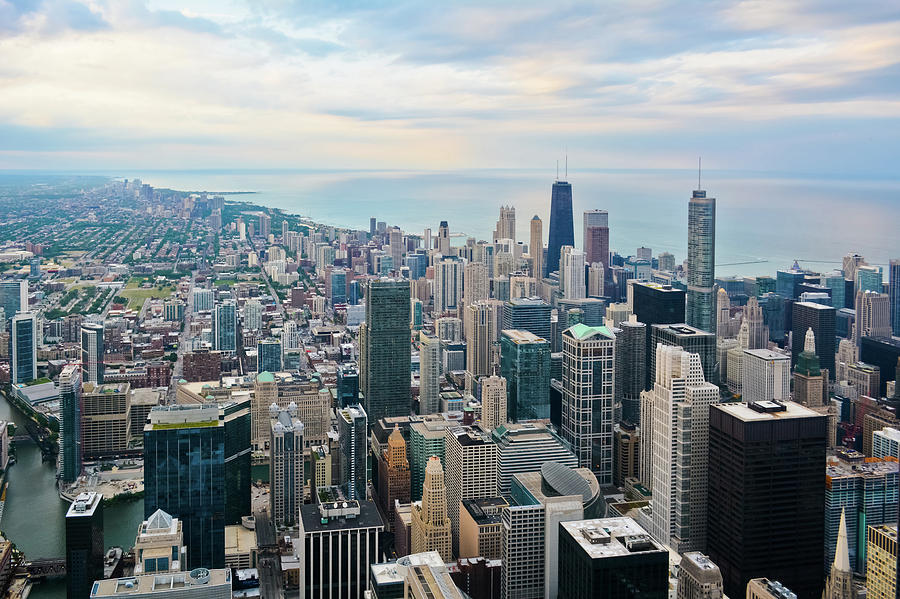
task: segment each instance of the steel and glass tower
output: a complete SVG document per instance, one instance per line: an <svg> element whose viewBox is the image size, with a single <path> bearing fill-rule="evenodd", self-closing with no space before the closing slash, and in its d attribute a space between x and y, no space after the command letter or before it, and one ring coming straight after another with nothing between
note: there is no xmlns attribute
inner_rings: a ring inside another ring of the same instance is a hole
<svg viewBox="0 0 900 599"><path fill-rule="evenodd" d="M99 384L103 384L105 347L104 332L104 325L100 323L84 323L81 328L81 358L84 382L93 382Z"/></svg>
<svg viewBox="0 0 900 599"><path fill-rule="evenodd" d="M74 482L82 472L81 426L81 368L75 364L64 365L59 377L60 398L62 414L61 442L62 446L62 480L66 483Z"/></svg>
<svg viewBox="0 0 900 599"><path fill-rule="evenodd" d="M688 261L687 324L711 333L716 333L714 276L715 254L715 237L716 199L707 196L704 190L696 189L689 202L688 223Z"/></svg>
<svg viewBox="0 0 900 599"><path fill-rule="evenodd" d="M572 187L570 183L563 181L555 181L552 188L548 251L544 271L545 276L551 272L559 270L560 253L561 247L567 245L575 247L572 199Z"/></svg>

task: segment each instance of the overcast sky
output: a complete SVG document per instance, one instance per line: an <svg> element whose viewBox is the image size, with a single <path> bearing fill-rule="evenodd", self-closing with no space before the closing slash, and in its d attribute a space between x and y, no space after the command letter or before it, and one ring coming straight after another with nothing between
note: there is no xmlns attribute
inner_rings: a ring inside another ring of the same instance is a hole
<svg viewBox="0 0 900 599"><path fill-rule="evenodd" d="M812 0L719 2L607 1L592 3L540 2L319 2L190 0L0 0L0 168L98 169L115 168L545 168L568 151L571 165L581 168L685 168L701 154L709 168L857 176L896 174L900 131L900 2Z"/></svg>

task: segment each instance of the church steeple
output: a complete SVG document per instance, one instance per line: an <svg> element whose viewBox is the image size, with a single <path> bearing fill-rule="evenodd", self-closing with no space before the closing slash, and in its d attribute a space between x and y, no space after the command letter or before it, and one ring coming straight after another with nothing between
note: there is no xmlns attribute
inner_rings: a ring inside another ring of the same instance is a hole
<svg viewBox="0 0 900 599"><path fill-rule="evenodd" d="M853 584L853 572L850 564L848 539L844 509L842 510L836 547L835 556L823 595L823 599L856 599L857 594Z"/></svg>

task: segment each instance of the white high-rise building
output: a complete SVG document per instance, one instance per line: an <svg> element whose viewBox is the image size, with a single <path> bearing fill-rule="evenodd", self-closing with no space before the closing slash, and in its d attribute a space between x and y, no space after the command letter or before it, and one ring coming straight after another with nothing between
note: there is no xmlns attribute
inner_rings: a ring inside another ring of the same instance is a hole
<svg viewBox="0 0 900 599"><path fill-rule="evenodd" d="M441 341L436 337L421 331L419 341L420 371L419 404L419 414L423 415L436 413L440 411L440 392L442 371L441 364Z"/></svg>
<svg viewBox="0 0 900 599"><path fill-rule="evenodd" d="M561 436L570 443L580 466L590 468L596 475L601 485L612 485L613 471L614 381L615 373L615 335L605 327L590 327L583 324L577 324L562 333L563 357L563 382Z"/></svg>
<svg viewBox="0 0 900 599"><path fill-rule="evenodd" d="M512 206L501 206L500 211L500 216L497 222L493 237L493 242L502 239L509 239L515 241L516 237L516 227L515 208Z"/></svg>
<svg viewBox="0 0 900 599"><path fill-rule="evenodd" d="M454 555L459 555L459 535L461 502L465 499L491 497L495 495L497 483L497 447L486 433L475 427L456 427L447 430L445 440L445 466L448 515L451 522L453 551Z"/></svg>
<svg viewBox="0 0 900 599"><path fill-rule="evenodd" d="M507 422L507 383L506 379L500 376L494 375L481 380L482 426L485 431L489 432L502 425Z"/></svg>
<svg viewBox="0 0 900 599"><path fill-rule="evenodd" d="M561 253L561 263L560 263L562 291L566 299L581 299L586 297L585 278L585 255L581 250L575 249L570 246L564 246Z"/></svg>
<svg viewBox="0 0 900 599"><path fill-rule="evenodd" d="M301 340L297 321L292 320L288 320L284 322L282 333L282 346L284 350L297 349L301 347Z"/></svg>
<svg viewBox="0 0 900 599"><path fill-rule="evenodd" d="M270 426L270 507L273 520L276 526L292 526L296 524L300 509L304 501L304 447L303 434L304 426L297 416L296 405L289 411L281 410L274 403L271 410L272 420Z"/></svg>
<svg viewBox="0 0 900 599"><path fill-rule="evenodd" d="M490 299L490 286L487 265L481 262L471 262L465 265L463 290L464 302L467 305L480 301Z"/></svg>
<svg viewBox="0 0 900 599"><path fill-rule="evenodd" d="M855 303L856 312L855 333L855 340L858 347L862 337L891 337L892 331L890 317L890 297L886 294L861 290L857 292Z"/></svg>
<svg viewBox="0 0 900 599"><path fill-rule="evenodd" d="M462 298L463 292L463 283L464 263L457 258L445 257L434 264L434 289L433 298L435 314L442 314L456 311Z"/></svg>
<svg viewBox="0 0 900 599"><path fill-rule="evenodd" d="M605 270L603 264L599 262L590 264L588 276L588 287L587 292L590 297L601 297L605 295Z"/></svg>
<svg viewBox="0 0 900 599"><path fill-rule="evenodd" d="M262 305L260 301L256 299L249 299L244 305L244 328L253 331L259 331L262 327Z"/></svg>
<svg viewBox="0 0 900 599"><path fill-rule="evenodd" d="M741 377L742 401L749 403L763 401L790 401L791 360L790 356L766 349L749 349L743 351L743 356L741 362L742 373Z"/></svg>
<svg viewBox="0 0 900 599"><path fill-rule="evenodd" d="M214 307L214 293L212 289L194 288L192 292L193 300L193 312L205 312L212 311Z"/></svg>
<svg viewBox="0 0 900 599"><path fill-rule="evenodd" d="M464 321L467 350L467 363L466 368L469 381L476 378L492 374L494 365L499 354L499 337L501 326L503 303L497 300L489 300L466 306Z"/></svg>
<svg viewBox="0 0 900 599"><path fill-rule="evenodd" d="M709 438L709 406L718 402L719 390L716 385L706 382L699 354L688 353L680 347L657 344L656 370L653 389L641 394L650 400L645 405L650 408L641 413L642 437L642 453L645 443L650 454L650 478L652 486L651 511L649 531L653 537L681 553L703 549L706 544L707 477Z"/></svg>

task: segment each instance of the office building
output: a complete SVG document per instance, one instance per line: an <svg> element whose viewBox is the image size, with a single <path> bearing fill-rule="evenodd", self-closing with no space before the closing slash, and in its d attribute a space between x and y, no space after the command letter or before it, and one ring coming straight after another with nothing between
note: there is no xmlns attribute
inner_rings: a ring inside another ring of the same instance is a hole
<svg viewBox="0 0 900 599"><path fill-rule="evenodd" d="M27 312L29 308L28 295L28 281L25 279L4 279L0 281L0 308L2 308L6 319L10 319L19 312Z"/></svg>
<svg viewBox="0 0 900 599"><path fill-rule="evenodd" d="M446 313L456 313L461 303L463 295L464 269L465 263L457 257L445 256L440 260L435 262L434 269L434 287L433 298L435 315L442 315Z"/></svg>
<svg viewBox="0 0 900 599"><path fill-rule="evenodd" d="M149 574L99 580L95 582L90 595L91 599L126 597L130 599L150 599L158 597L165 599L230 599L232 595L232 571L228 569L212 569L200 568L191 571L163 574Z"/></svg>
<svg viewBox="0 0 900 599"><path fill-rule="evenodd" d="M886 294L873 291L858 290L856 295L855 302L856 317L855 340L858 346L862 337L891 337L892 332L891 323L891 310L890 297Z"/></svg>
<svg viewBox="0 0 900 599"><path fill-rule="evenodd" d="M440 390L442 378L441 349L441 342L439 338L428 334L423 331L419 335L420 380L419 391L419 414L432 414L440 411Z"/></svg>
<svg viewBox="0 0 900 599"><path fill-rule="evenodd" d="M282 365L282 345L280 339L269 338L259 340L257 344L257 373L270 372L279 372L283 370Z"/></svg>
<svg viewBox="0 0 900 599"><path fill-rule="evenodd" d="M659 344L657 348L655 381L653 391L644 392L641 414L642 448L650 457L641 461L650 465L647 481L652 492L650 530L653 536L680 553L700 550L706 547L708 438L710 406L718 401L719 393L718 388L704 379L700 356L677 347Z"/></svg>
<svg viewBox="0 0 900 599"><path fill-rule="evenodd" d="M90 382L102 384L105 370L104 359L105 352L104 327L103 323L83 323L81 327L81 362L84 382Z"/></svg>
<svg viewBox="0 0 900 599"><path fill-rule="evenodd" d="M459 555L460 559L482 557L488 560L499 560L501 556L501 515L503 508L508 507L508 502L500 497L484 497L486 498L467 499L462 502L460 532L460 551Z"/></svg>
<svg viewBox="0 0 900 599"><path fill-rule="evenodd" d="M897 524L882 524L880 525L867 527L867 552L866 579L867 599L895 599L897 586L897 567L898 553Z"/></svg>
<svg viewBox="0 0 900 599"><path fill-rule="evenodd" d="M552 272L560 270L560 251L563 246L575 246L574 235L574 226L572 204L572 186L566 181L555 181L552 187L548 246L547 255L544 271L544 276L548 276Z"/></svg>
<svg viewBox="0 0 900 599"><path fill-rule="evenodd" d="M524 330L549 341L551 337L551 306L539 298L533 297L529 298L514 298L505 303L503 307L502 330Z"/></svg>
<svg viewBox="0 0 900 599"><path fill-rule="evenodd" d="M857 362L846 365L846 380L855 387L857 394L875 398L880 397L880 369L876 366L860 362Z"/></svg>
<svg viewBox="0 0 900 599"><path fill-rule="evenodd" d="M445 442L447 429L457 426L458 421L448 420L436 415L410 424L409 441L409 456L411 476L411 500L415 501L420 499L425 476L425 469L431 456L436 456L445 464Z"/></svg>
<svg viewBox="0 0 900 599"><path fill-rule="evenodd" d="M790 391L791 371L790 356L766 349L748 349L743 351L741 363L742 401L749 403L767 401L786 401L791 399Z"/></svg>
<svg viewBox="0 0 900 599"><path fill-rule="evenodd" d="M882 459L888 457L893 457L900 460L900 430L890 427L875 431L873 435L872 457Z"/></svg>
<svg viewBox="0 0 900 599"><path fill-rule="evenodd" d="M502 303L497 300L489 300L465 306L464 320L466 341L466 363L467 387L470 391L473 387L471 382L478 378L492 375L499 353L498 343L500 334Z"/></svg>
<svg viewBox="0 0 900 599"><path fill-rule="evenodd" d="M852 571L865 577L866 549L864 538L866 526L894 522L897 513L898 467L897 461L868 458L858 452L847 449L839 449L836 456L828 458L825 483L825 547L824 566L826 573L836 559L836 552L840 544L840 525L844 526L849 537L846 558Z"/></svg>
<svg viewBox="0 0 900 599"><path fill-rule="evenodd" d="M82 415L81 398L81 369L79 365L73 364L64 365L59 377L59 387L61 410L61 427L60 431L62 456L61 460L62 470L62 481L67 484L74 482L81 475L83 460L81 432L81 419Z"/></svg>
<svg viewBox="0 0 900 599"><path fill-rule="evenodd" d="M797 599L798 595L791 590L779 581L765 578L754 578L747 583L746 590L746 599Z"/></svg>
<svg viewBox="0 0 900 599"><path fill-rule="evenodd" d="M448 221L440 221L438 232L437 244L436 248L442 256L450 256L450 235Z"/></svg>
<svg viewBox="0 0 900 599"><path fill-rule="evenodd" d="M395 502L410 504L410 467L407 455L406 443L396 423L394 428L388 437L387 446L379 457L378 468L377 495L382 514L386 515L386 522L389 528L393 530L395 512L394 508Z"/></svg>
<svg viewBox="0 0 900 599"><path fill-rule="evenodd" d="M461 502L466 499L492 496L496 494L497 482L497 447L489 436L478 428L463 426L447 429L446 435L445 456L446 487L448 516L451 522L454 556L459 554L459 518Z"/></svg>
<svg viewBox="0 0 900 599"><path fill-rule="evenodd" d="M705 555L699 552L686 552L682 556L678 571L677 599L724 599L722 575L718 567Z"/></svg>
<svg viewBox="0 0 900 599"><path fill-rule="evenodd" d="M213 314L213 348L218 351L227 352L233 352L237 351L237 324L236 307L233 300L226 300L216 305Z"/></svg>
<svg viewBox="0 0 900 599"><path fill-rule="evenodd" d="M893 335L900 337L900 259L891 259L889 265L889 292L892 328Z"/></svg>
<svg viewBox="0 0 900 599"><path fill-rule="evenodd" d="M532 276L536 281L540 281L544 276L543 257L544 259L543 236L542 220L536 215L531 219L530 230L530 236L529 251L532 261Z"/></svg>
<svg viewBox="0 0 900 599"><path fill-rule="evenodd" d="M338 431L341 450L340 470L341 470L340 482L346 497L352 500L365 500L367 496L367 459L368 455L367 432L368 421L367 415L362 406L356 405L346 407L338 411Z"/></svg>
<svg viewBox="0 0 900 599"><path fill-rule="evenodd" d="M193 300L193 312L211 312L214 308L214 291L211 289L195 288L191 292Z"/></svg>
<svg viewBox="0 0 900 599"><path fill-rule="evenodd" d="M614 463L613 484L617 487L624 487L626 478L639 478L641 463L641 432L636 424L626 421L622 421L614 426Z"/></svg>
<svg viewBox="0 0 900 599"><path fill-rule="evenodd" d="M550 378L550 345L548 341L527 330L505 329L501 332L500 345L500 374L507 382L507 415L509 420L516 422L525 420L548 419L550 414L549 398Z"/></svg>
<svg viewBox="0 0 900 599"><path fill-rule="evenodd" d="M497 494L509 499L512 479L515 474L540 471L544 463L555 462L574 469L578 467L577 459L557 434L544 423L536 422L509 424L493 430L492 439L497 448Z"/></svg>
<svg viewBox="0 0 900 599"><path fill-rule="evenodd" d="M820 304L808 302L797 302L793 304L792 321L792 364L796 367L797 360L804 347L806 331L812 329L815 340L815 354L819 357L821 368L827 369L830 378L834 378L835 368L836 342L835 337L835 308Z"/></svg>
<svg viewBox="0 0 900 599"><path fill-rule="evenodd" d="M690 353L699 353L705 380L714 384L718 382L716 363L716 335L682 323L671 325L653 325L650 330L651 348L655 349L658 344L673 346L679 346ZM648 370L651 375L655 376L656 370L656 352L651 350Z"/></svg>
<svg viewBox="0 0 900 599"><path fill-rule="evenodd" d="M89 597L94 580L102 580L104 571L104 527L102 493L86 492L78 495L68 508L65 518L66 581L67 597Z"/></svg>
<svg viewBox="0 0 900 599"><path fill-rule="evenodd" d="M698 189L694 191L689 202L688 215L688 248L687 271L688 284L687 305L687 323L704 331L715 334L715 298L715 238L716 198L707 197L706 192Z"/></svg>
<svg viewBox="0 0 900 599"><path fill-rule="evenodd" d="M278 410L276 406L273 411L270 427L271 434L269 475L270 489L270 515L276 527L290 527L295 525L300 506L304 500L304 459L303 424L296 416L296 411Z"/></svg>
<svg viewBox="0 0 900 599"><path fill-rule="evenodd" d="M647 328L645 324L637 321L633 316L629 320L625 320L614 326L616 327L615 397L617 406L621 406L621 420L635 424L640 423L640 394L644 389L647 366L646 344Z"/></svg>
<svg viewBox="0 0 900 599"><path fill-rule="evenodd" d="M804 337L804 350L798 355L793 375L794 383L793 400L807 407L814 408L824 405L828 385L821 368L819 359L815 351L815 335L810 327Z"/></svg>
<svg viewBox="0 0 900 599"><path fill-rule="evenodd" d="M412 553L419 553L430 551L437 551L445 561L451 561L453 557L452 542L452 528L448 513L448 495L444 477L444 472L439 457L433 456L427 462L421 500L412 504Z"/></svg>
<svg viewBox="0 0 900 599"><path fill-rule="evenodd" d="M515 241L516 237L516 227L515 208L512 206L500 206L500 215L493 234L493 240L496 244L497 240L507 239Z"/></svg>
<svg viewBox="0 0 900 599"><path fill-rule="evenodd" d="M601 263L606 271L609 267L609 237L608 214L607 210L588 210L583 213L583 249L588 264Z"/></svg>
<svg viewBox="0 0 900 599"><path fill-rule="evenodd" d="M793 402L762 402L754 404L733 403L713 405L710 410L708 487L709 497L726 498L708 512L707 545L710 558L722 571L726 595L734 597L741 595L748 581L765 573L782 581L804 599L821 597L823 581L825 489L822 483L828 425L827 417ZM759 526L758 515L761 511L767 513L767 526Z"/></svg>
<svg viewBox="0 0 900 599"><path fill-rule="evenodd" d="M637 321L643 323L647 326L647 336L645 344L646 363L651 366L652 353L651 348L651 332L650 327L655 324L673 324L685 322L685 291L671 286L648 282L633 282L629 287L631 292L630 301L630 308ZM652 370L648 367L644 382L644 390L651 389ZM627 320L627 316L622 319Z"/></svg>
<svg viewBox="0 0 900 599"><path fill-rule="evenodd" d="M35 313L18 313L13 316L10 325L10 381L13 385L27 383L37 378L37 347L39 335Z"/></svg>
<svg viewBox="0 0 900 599"><path fill-rule="evenodd" d="M880 292L883 287L883 275L882 268L869 265L861 265L856 269L855 284L855 288L857 292L862 291L869 291Z"/></svg>
<svg viewBox="0 0 900 599"><path fill-rule="evenodd" d="M254 331L259 331L262 327L262 303L257 299L250 299L244 304L243 313L243 324L244 328Z"/></svg>
<svg viewBox="0 0 900 599"><path fill-rule="evenodd" d="M225 423L219 407L214 405L181 405L161 406L151 409L144 431L144 510L146 519L160 509L180 520L188 553L186 570L202 567L224 567L225 489Z"/></svg>
<svg viewBox="0 0 900 599"><path fill-rule="evenodd" d="M490 286L488 268L486 264L482 262L471 262L465 265L463 276L463 290L464 304L468 305L480 301L484 301L490 299Z"/></svg>
<svg viewBox="0 0 900 599"><path fill-rule="evenodd" d="M127 450L130 436L130 405L131 393L130 384L126 382L99 385L92 383L83 383L81 397L81 451L84 459L93 460L120 456Z"/></svg>
<svg viewBox="0 0 900 599"><path fill-rule="evenodd" d="M612 484L613 464L614 384L615 362L615 335L605 327L589 327L579 323L563 332L563 386L561 432L563 439L570 443L580 466L589 468L596 474L602 486Z"/></svg>
<svg viewBox="0 0 900 599"><path fill-rule="evenodd" d="M360 387L365 399L364 409L373 423L387 416L399 416L408 415L410 411L410 333L409 324L410 296L409 281L381 279L369 283L366 300L366 320L360 328Z"/></svg>
<svg viewBox="0 0 900 599"><path fill-rule="evenodd" d="M495 375L481 379L481 401L482 407L481 426L486 432L490 432L499 426L507 424L507 382L505 378Z"/></svg>
<svg viewBox="0 0 900 599"><path fill-rule="evenodd" d="M592 597L602 597L612 599L627 599L638 597L649 599L666 599L669 590L668 571L668 551L659 545L632 518L605 518L599 519L562 522L559 537L559 580L558 599L586 599Z"/></svg>
<svg viewBox="0 0 900 599"><path fill-rule="evenodd" d="M561 290L565 299L580 299L586 297L585 272L585 256L583 252L569 246L563 246L561 258L560 272Z"/></svg>
<svg viewBox="0 0 900 599"><path fill-rule="evenodd" d="M158 510L139 525L134 547L135 562L134 575L159 573L180 572L186 559L187 549L183 542L182 526L180 521L162 510Z"/></svg>

